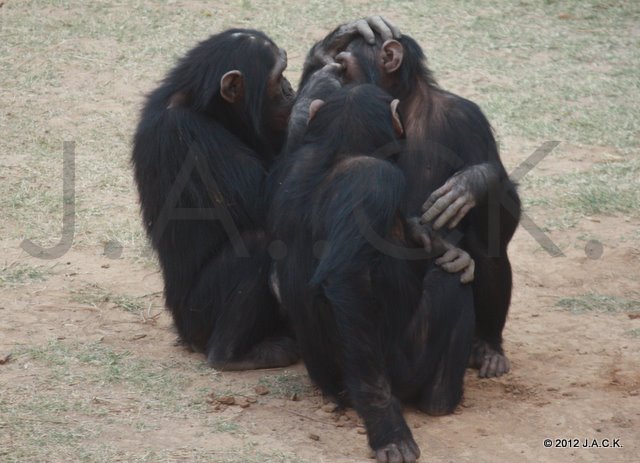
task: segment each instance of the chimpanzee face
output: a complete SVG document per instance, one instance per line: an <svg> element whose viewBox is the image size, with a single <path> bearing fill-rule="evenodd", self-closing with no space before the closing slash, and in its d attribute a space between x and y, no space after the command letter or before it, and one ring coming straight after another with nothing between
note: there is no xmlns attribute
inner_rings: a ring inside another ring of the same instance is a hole
<svg viewBox="0 0 640 463"><path fill-rule="evenodd" d="M295 97L295 93L289 81L283 74L287 66L287 57L286 52L282 49L277 49L277 60L273 70L270 76L267 88L267 95L268 101L266 107L266 120L272 130L278 132L282 132L286 131L288 121L292 108Z"/></svg>

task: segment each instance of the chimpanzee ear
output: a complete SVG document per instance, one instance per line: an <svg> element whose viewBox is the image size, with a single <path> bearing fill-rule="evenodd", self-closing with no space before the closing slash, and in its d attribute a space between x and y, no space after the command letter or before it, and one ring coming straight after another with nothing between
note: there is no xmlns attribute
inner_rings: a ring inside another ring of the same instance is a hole
<svg viewBox="0 0 640 463"><path fill-rule="evenodd" d="M403 59L403 46L396 40L391 39L384 42L381 49L381 55L382 65L386 73L391 73L397 70L401 66Z"/></svg>
<svg viewBox="0 0 640 463"><path fill-rule="evenodd" d="M309 109L309 113L308 122L312 122L311 121L315 116L317 112L325 103L325 101L318 99L314 99L310 104Z"/></svg>
<svg viewBox="0 0 640 463"><path fill-rule="evenodd" d="M243 99L244 95L244 78L241 72L237 70L233 70L224 74L220 82L220 94L227 102L234 103Z"/></svg>
<svg viewBox="0 0 640 463"><path fill-rule="evenodd" d="M395 99L390 103L390 107L392 116L393 127L395 132L398 137L402 136L404 132L403 126L398 113L397 108L399 103L399 99Z"/></svg>

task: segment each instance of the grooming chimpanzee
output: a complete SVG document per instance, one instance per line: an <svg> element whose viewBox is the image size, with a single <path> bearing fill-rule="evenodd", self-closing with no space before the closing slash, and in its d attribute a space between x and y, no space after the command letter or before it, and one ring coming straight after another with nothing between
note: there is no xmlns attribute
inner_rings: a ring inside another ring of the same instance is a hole
<svg viewBox="0 0 640 463"><path fill-rule="evenodd" d="M212 366L223 369L245 369L288 365L298 358L297 349L267 283L271 263L265 231L268 202L264 187L267 172L283 145L289 116L295 95L283 73L287 63L286 54L262 32L246 29L232 29L210 37L187 53L146 101L134 139L132 159L145 227L158 254L164 280L165 298L182 341L195 350L204 352ZM375 32L388 39L393 36L390 26L378 16L346 24L332 38L342 45L362 33L372 42ZM337 46L328 40L325 44L333 50Z"/></svg>
<svg viewBox="0 0 640 463"><path fill-rule="evenodd" d="M164 279L166 300L181 339L195 350L205 352L212 367L227 369L244 369L289 365L298 358L297 349L278 313L278 305L268 286L268 274L271 263L264 230L267 206L263 192L267 169L282 145L295 93L282 73L287 63L285 54L265 34L254 30L232 29L209 38L192 49L169 73L160 87L149 95L135 135L132 159L139 191L144 224L158 255Z"/></svg>
<svg viewBox="0 0 640 463"><path fill-rule="evenodd" d="M274 236L284 242L287 252L284 258L275 262L282 305L292 323L309 375L324 393L334 397L343 405L351 404L364 420L370 445L379 462L415 462L421 453L402 415L401 401L414 403L425 412L436 415L451 413L461 400L464 374L472 348L474 324L473 296L471 286L462 284L460 275L445 272L422 247L439 248L437 254L458 270L473 271L468 255L462 255L404 212L404 204L414 195L412 181L399 165L403 155L397 139L404 129L395 110L399 102L374 85L350 86L337 90L323 102L316 100L311 103L309 126L297 150L286 154L276 172L277 188L271 205L270 222Z"/></svg>
<svg viewBox="0 0 640 463"><path fill-rule="evenodd" d="M333 57L346 68L343 77L346 82L375 83L400 100L398 110L405 122L407 149L398 162L409 183L415 186L414 193L403 206L407 216L422 214L422 221L433 225L434 229L452 229L452 236L460 237L459 246L470 253L476 265L473 287L476 316L476 335L471 365L478 368L480 377L500 376L510 370L510 364L502 349L502 333L511 299L512 273L506 248L514 233L520 219L520 202L515 186L509 179L500 158L490 124L476 104L440 88L426 66L423 51L413 39L405 35L397 40L385 40L377 37L373 47L358 37L337 53L332 49ZM328 58L324 44L332 42L332 33L316 45L308 56L302 80L303 84Z"/></svg>

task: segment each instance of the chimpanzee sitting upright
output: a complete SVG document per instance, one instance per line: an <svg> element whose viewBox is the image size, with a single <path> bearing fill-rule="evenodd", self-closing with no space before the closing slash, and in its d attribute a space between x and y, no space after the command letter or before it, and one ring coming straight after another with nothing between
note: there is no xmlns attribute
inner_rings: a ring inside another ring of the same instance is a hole
<svg viewBox="0 0 640 463"><path fill-rule="evenodd" d="M472 288L460 282L461 276L444 272L420 246L447 246L424 227L403 214L403 205L412 194L412 186L396 163L403 157L397 138L403 129L395 109L398 103L375 85L363 85L340 88L324 102L316 100L311 104L309 125L300 148L282 159L270 215L272 233L286 245L286 257L275 262L282 304L292 323L309 375L324 393L334 397L343 405L352 404L364 420L370 445L379 462L415 462L420 452L402 415L401 401L412 402L427 413L439 415L452 412L461 400L464 374L472 347L474 320ZM440 249L438 254L456 265L466 259L450 257L458 254Z"/></svg>
<svg viewBox="0 0 640 463"><path fill-rule="evenodd" d="M145 226L158 255L164 279L165 298L181 340L194 349L205 353L211 365L223 369L242 369L290 365L298 358L297 349L278 314L279 306L269 290L267 277L271 263L265 232L267 203L263 193L267 170L283 143L286 126L295 95L283 74L287 63L285 54L262 31L233 29L208 38L190 51L167 76L161 86L149 95L135 135L132 158Z"/></svg>
<svg viewBox="0 0 640 463"><path fill-rule="evenodd" d="M301 83L301 88L316 69L333 57L346 68L343 77L346 82L375 83L400 100L398 110L405 122L407 151L397 162L414 188L415 194L407 199L404 210L409 217L423 213L422 222L433 224L433 229L450 228L460 238L459 245L470 253L476 265L473 287L476 313L476 337L471 365L478 368L480 377L499 376L509 371L510 363L502 349L502 334L511 300L512 274L507 248L520 219L520 202L515 186L509 179L500 158L490 124L478 106L470 101L441 89L426 66L423 51L413 39L405 35L397 40L385 40L377 37L374 47L358 37L339 51L325 46L335 41L330 33L325 40L316 44L308 56Z"/></svg>
<svg viewBox="0 0 640 463"><path fill-rule="evenodd" d="M245 369L288 365L298 358L297 349L268 285L270 262L265 232L268 203L264 188L267 172L283 145L294 94L283 73L287 63L285 52L262 32L248 29L232 29L210 37L188 52L147 99L135 136L132 158L145 228L158 255L163 275L165 298L182 341L196 350L204 352L212 366L223 369ZM400 35L379 16L344 24L326 45L332 51L362 33L373 42L374 31L388 38Z"/></svg>

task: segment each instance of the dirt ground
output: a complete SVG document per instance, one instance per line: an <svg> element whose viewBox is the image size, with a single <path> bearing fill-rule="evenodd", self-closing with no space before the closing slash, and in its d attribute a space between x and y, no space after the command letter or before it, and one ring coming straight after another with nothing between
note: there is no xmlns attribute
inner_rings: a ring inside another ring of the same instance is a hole
<svg viewBox="0 0 640 463"><path fill-rule="evenodd" d="M364 428L353 411L333 411L308 381L304 367L222 374L209 368L202 357L179 347L163 304L161 278L140 226L135 192L128 163L130 140L142 99L177 56L211 32L237 24L261 27L289 49L292 76L299 72L305 50L335 24L367 13L360 2L309 3L297 18L291 2L234 2L219 8L203 2L75 2L51 1L0 2L0 65L0 124L6 134L0 144L0 459L7 462L369 462ZM507 169L512 171L546 140L560 140L560 145L520 182L528 218L540 226L564 254L551 257L522 225L510 246L515 279L513 301L504 337L513 370L503 378L483 380L468 370L463 405L451 416L432 418L410 408L405 413L426 462L627 462L640 461L640 307L639 126L640 11L633 2L586 2L577 8L570 2L504 4L435 2L429 8L409 2L374 2L368 10L385 13L433 53L429 58L444 86L478 101L495 124ZM72 247L58 259L32 258L21 246L25 237L45 247L60 240L62 205L62 141L76 140L75 223ZM619 443L620 448L583 448L595 442ZM605 48L608 58L596 66L591 58ZM546 85L549 100L529 98ZM545 41L563 37L555 49ZM469 26L456 32L456 23Z"/></svg>

